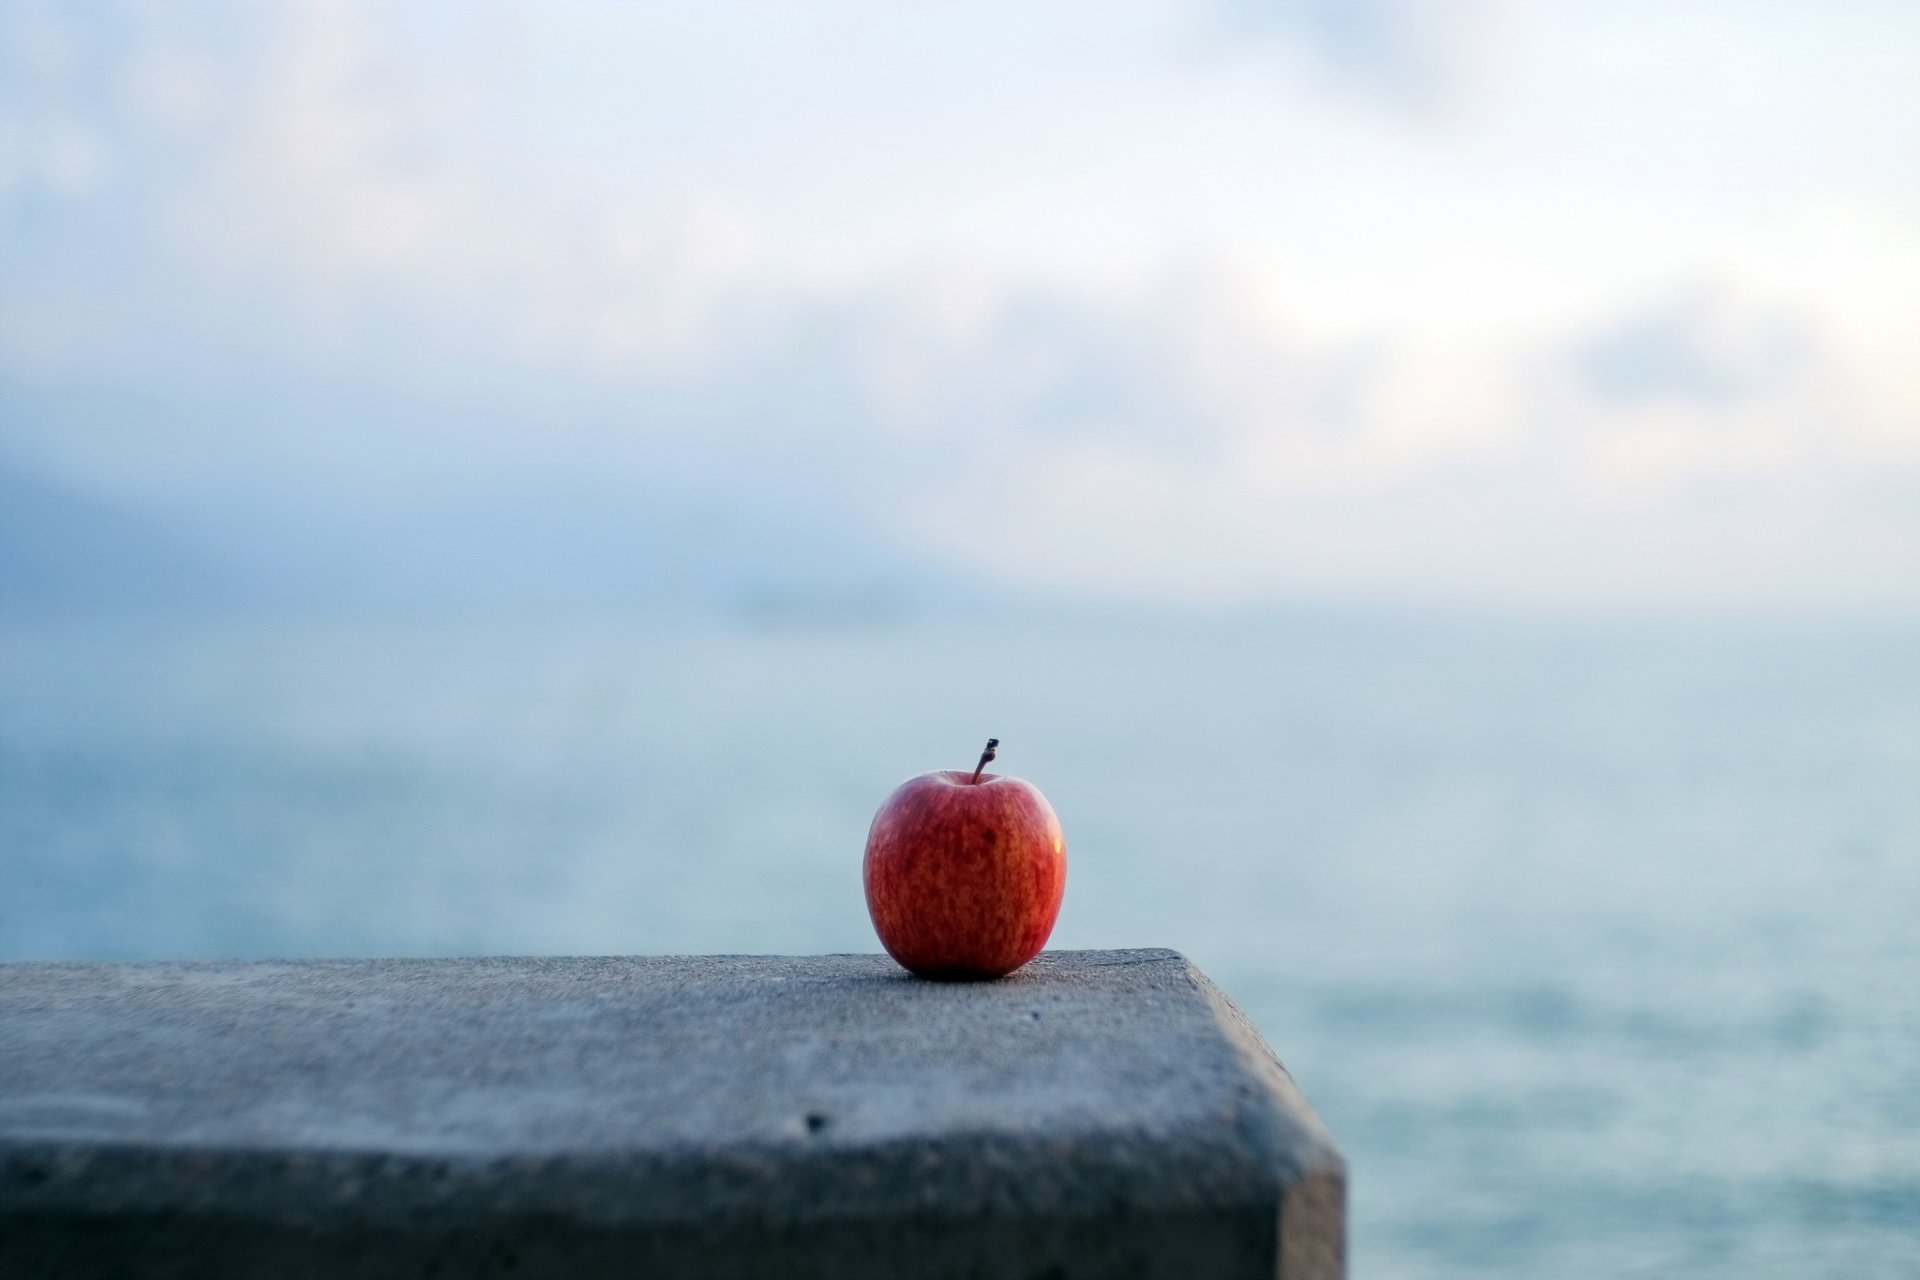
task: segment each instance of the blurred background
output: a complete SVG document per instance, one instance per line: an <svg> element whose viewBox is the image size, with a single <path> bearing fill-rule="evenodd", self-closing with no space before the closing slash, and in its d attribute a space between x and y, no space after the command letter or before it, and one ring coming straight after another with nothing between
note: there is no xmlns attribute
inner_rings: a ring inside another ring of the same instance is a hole
<svg viewBox="0 0 1920 1280"><path fill-rule="evenodd" d="M1350 1154L1357 1277L1871 1276L1920 1274L1920 8L1909 4L1498 3L1385 0L1008 5L0 4L0 959L874 950L858 869L870 813L904 775L971 764L989 733L1062 814L1074 867L1054 945L1181 947L1251 1012Z"/></svg>

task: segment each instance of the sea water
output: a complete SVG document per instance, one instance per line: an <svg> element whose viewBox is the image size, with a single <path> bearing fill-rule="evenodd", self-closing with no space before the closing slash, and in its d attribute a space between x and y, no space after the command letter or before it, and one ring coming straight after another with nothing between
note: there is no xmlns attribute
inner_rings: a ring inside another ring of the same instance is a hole
<svg viewBox="0 0 1920 1280"><path fill-rule="evenodd" d="M1056 947L1174 946L1190 954L1254 1017L1350 1156L1354 1275L1373 1277L1909 1277L1920 1275L1920 627L1894 625L1535 623L1298 616L1178 622L1106 617L751 626L718 621L15 623L0 628L0 959L875 950L858 880L865 826L882 796L910 772L970 766L987 735L1003 740L1000 766L1043 787L1068 832L1071 872Z"/></svg>

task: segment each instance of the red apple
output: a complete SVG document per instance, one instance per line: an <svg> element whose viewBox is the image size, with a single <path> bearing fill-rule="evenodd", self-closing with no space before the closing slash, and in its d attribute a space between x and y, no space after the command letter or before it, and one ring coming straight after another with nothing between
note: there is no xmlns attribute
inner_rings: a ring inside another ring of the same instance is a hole
<svg viewBox="0 0 1920 1280"><path fill-rule="evenodd" d="M1065 843L1058 820L1041 791L1021 779L983 773L999 743L994 739L975 770L924 773L901 784L880 807L870 829L864 861L864 883L870 915L883 947L905 968L923 977L953 979L1000 977L1018 968L1042 950L1058 915L1066 877Z"/></svg>

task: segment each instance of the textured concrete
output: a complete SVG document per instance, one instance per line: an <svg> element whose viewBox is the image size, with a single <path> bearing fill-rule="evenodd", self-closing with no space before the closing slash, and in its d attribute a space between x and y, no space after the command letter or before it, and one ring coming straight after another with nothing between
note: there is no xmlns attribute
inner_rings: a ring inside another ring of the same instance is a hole
<svg viewBox="0 0 1920 1280"><path fill-rule="evenodd" d="M882 956L656 958L0 966L0 1273L4 1276L306 1276L1255 1277L1319 1280L1343 1275L1344 1167L1335 1146L1251 1026L1193 965L1169 950L1048 953L1008 980L944 985L911 978Z"/></svg>

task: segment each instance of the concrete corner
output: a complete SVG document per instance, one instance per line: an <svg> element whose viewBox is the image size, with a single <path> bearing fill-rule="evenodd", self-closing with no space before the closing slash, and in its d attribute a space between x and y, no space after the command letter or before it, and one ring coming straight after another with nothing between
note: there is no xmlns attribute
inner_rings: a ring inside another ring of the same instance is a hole
<svg viewBox="0 0 1920 1280"><path fill-rule="evenodd" d="M318 1276L1245 1277L1328 1280L1344 1275L1344 1165L1335 1145L1251 1025L1201 973L1173 951L1049 952L1009 979L983 984L922 983L879 956L607 958L213 964L0 966L0 1273L14 1280L43 1276Z"/></svg>

